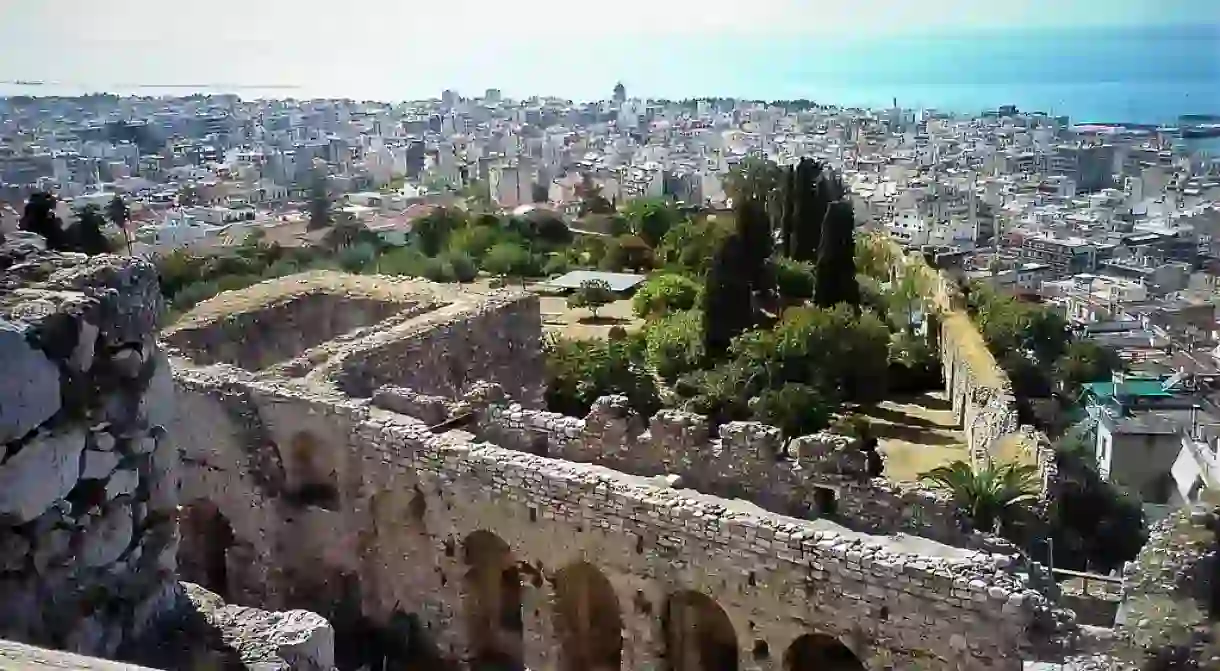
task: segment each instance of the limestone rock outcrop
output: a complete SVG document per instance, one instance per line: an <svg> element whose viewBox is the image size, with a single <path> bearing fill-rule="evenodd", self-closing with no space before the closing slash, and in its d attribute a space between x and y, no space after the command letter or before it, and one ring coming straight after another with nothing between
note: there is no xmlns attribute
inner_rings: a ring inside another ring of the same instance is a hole
<svg viewBox="0 0 1220 671"><path fill-rule="evenodd" d="M166 359L159 352L154 335L161 305L155 268L145 261L130 258L48 253L33 239L19 236L0 246L0 474L0 637L100 656L111 656L167 608L176 583L174 557L177 545L175 496L150 497L150 492L177 491L176 470L155 469L145 447L172 452L171 433L146 411L150 380L168 374Z"/></svg>

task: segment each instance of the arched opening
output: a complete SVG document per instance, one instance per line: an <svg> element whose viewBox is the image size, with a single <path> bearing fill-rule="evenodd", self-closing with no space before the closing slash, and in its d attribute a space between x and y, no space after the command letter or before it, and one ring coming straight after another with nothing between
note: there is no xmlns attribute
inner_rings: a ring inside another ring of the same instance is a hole
<svg viewBox="0 0 1220 671"><path fill-rule="evenodd" d="M235 535L228 520L212 502L200 499L185 506L180 510L179 525L181 537L178 558L180 575L187 581L196 583L224 598L229 598L228 550L235 545Z"/></svg>
<svg viewBox="0 0 1220 671"><path fill-rule="evenodd" d="M467 629L472 656L470 667L476 671L515 671L523 669L523 631L521 579L508 545L492 532L478 531L467 536L462 547L464 561L467 567L465 578L465 605Z"/></svg>
<svg viewBox="0 0 1220 671"><path fill-rule="evenodd" d="M701 593L686 591L671 595L667 602L662 622L666 644L667 671L738 671L738 648L735 631L727 615L713 599Z"/></svg>
<svg viewBox="0 0 1220 671"><path fill-rule="evenodd" d="M789 647L784 658L783 671L865 671L865 667L851 650L836 638L825 634L806 634L795 640Z"/></svg>
<svg viewBox="0 0 1220 671"><path fill-rule="evenodd" d="M289 463L289 500L298 505L319 507L331 510L338 509L339 496L335 482L336 478L333 468L329 466L316 437L308 432L300 432L294 436L290 444Z"/></svg>
<svg viewBox="0 0 1220 671"><path fill-rule="evenodd" d="M555 628L561 640L560 665L561 671L616 671L621 668L622 646L622 621L618 600L608 579L596 567L582 561L557 572L554 580L556 593Z"/></svg>

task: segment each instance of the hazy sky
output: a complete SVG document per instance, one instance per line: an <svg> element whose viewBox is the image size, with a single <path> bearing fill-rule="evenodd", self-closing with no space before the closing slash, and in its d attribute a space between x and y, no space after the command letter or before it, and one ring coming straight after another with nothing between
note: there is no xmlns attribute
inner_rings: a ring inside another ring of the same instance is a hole
<svg viewBox="0 0 1220 671"><path fill-rule="evenodd" d="M1220 0L697 0L354 0L346 3L311 0L0 0L0 79L26 79L106 85L141 83L338 84L397 78L413 91L436 91L454 81L459 86L491 85L506 78L531 86L537 82L571 81L598 59L624 61L618 68L647 70L655 60L666 60L659 36L744 36L755 40L801 36L870 37L893 32L944 33L997 28L1214 22L1220 27Z"/></svg>

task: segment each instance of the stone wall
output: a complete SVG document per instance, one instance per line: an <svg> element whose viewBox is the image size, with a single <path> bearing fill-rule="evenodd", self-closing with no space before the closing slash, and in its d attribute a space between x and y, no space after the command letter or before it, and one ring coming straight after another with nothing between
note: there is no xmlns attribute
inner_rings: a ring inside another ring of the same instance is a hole
<svg viewBox="0 0 1220 671"><path fill-rule="evenodd" d="M416 393L454 398L460 397L470 385L480 380L494 380L531 407L541 406L544 387L543 364L541 353L541 317L536 296L507 292L501 295L488 296L484 301L467 309L436 312L436 318L421 323L408 331L394 334L394 338L350 353L318 373L317 377L328 376L343 392L365 398L382 385L395 385L411 389Z"/></svg>
<svg viewBox="0 0 1220 671"><path fill-rule="evenodd" d="M225 520L232 536L196 539L204 555L220 543L223 570L202 571L206 586L241 603L253 600L274 607L308 607L323 613L344 599L378 622L399 611L412 612L443 655L461 659L492 652L516 657L538 671L570 668L575 654L567 620L561 616L566 575L590 574L608 585L609 598L597 601L590 622L618 622L600 633L603 643L621 635L621 668L659 669L666 654L676 654L671 610L682 595L695 595L725 617L733 650L743 671L780 669L787 648L813 633L844 644L869 669L1019 669L1020 658L1056 638L1056 614L1008 556L973 552L914 537L865 536L825 520L800 520L768 512L750 504L666 486L656 479L485 444L460 429L433 433L426 422L291 380L269 380L232 368L193 369L178 368L183 454L183 501L188 509L210 510ZM778 442L764 427L732 425L719 443L726 456ZM706 445L706 431L683 416L657 425L669 440ZM304 476L333 489L333 496L307 500L290 494ZM659 446L658 442L618 442L619 417L607 418L600 432L606 445ZM799 447L797 464L828 460L826 442ZM505 594L517 594L519 616L504 616ZM570 420L552 416L560 431L581 432ZM670 444L675 460L695 458L679 444ZM498 593L483 580L488 555ZM706 473L732 474L728 458ZM471 403L489 402L479 386ZM634 462L620 450L618 466ZM519 576L506 587L499 574Z"/></svg>
<svg viewBox="0 0 1220 671"><path fill-rule="evenodd" d="M1004 542L971 531L955 503L947 495L914 486L902 486L869 475L867 456L852 439L828 433L800 437L785 444L779 429L755 422L735 422L720 426L717 437L711 434L706 416L671 410L661 410L646 423L629 408L626 398L611 396L597 400L586 418L567 417L556 413L526 409L495 392L472 405L478 412L477 436L504 447L581 463L599 464L626 473L645 476L678 475L682 485L705 493L750 500L768 510L803 518L830 517L856 530L884 534L906 532L959 546L1004 548Z"/></svg>
<svg viewBox="0 0 1220 671"><path fill-rule="evenodd" d="M947 395L964 434L972 460L977 464L998 460L1008 462L1014 461L1037 465L1044 492L1056 474L1053 451L1046 436L1033 428L1020 425L1016 400L1011 381L990 352L979 330L967 313L964 299L952 278L931 268L920 255L907 256L895 245L892 251L905 262L905 271L922 274L923 280L920 284L928 290L926 298L932 307L931 326L940 356Z"/></svg>
<svg viewBox="0 0 1220 671"><path fill-rule="evenodd" d="M113 655L121 644L141 634L175 600L177 456L168 431L174 383L154 337L160 301L155 269L146 262L127 258L47 254L30 242L18 249L9 244L0 259L0 520L0 637L95 655Z"/></svg>

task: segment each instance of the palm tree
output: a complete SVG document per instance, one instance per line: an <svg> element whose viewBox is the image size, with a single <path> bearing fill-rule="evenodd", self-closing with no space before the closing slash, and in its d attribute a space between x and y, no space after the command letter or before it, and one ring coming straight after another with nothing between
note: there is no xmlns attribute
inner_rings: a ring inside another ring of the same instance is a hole
<svg viewBox="0 0 1220 671"><path fill-rule="evenodd" d="M1037 468L1031 465L990 463L976 469L964 461L959 460L923 474L920 479L933 487L950 493L961 508L966 511L977 529L995 531L999 525L1009 521L1017 508L1037 498Z"/></svg>

